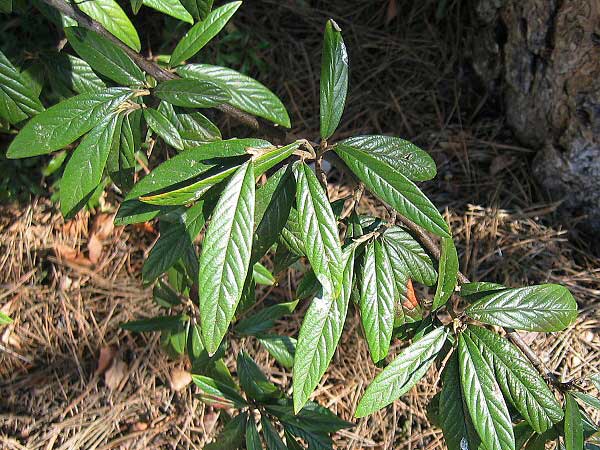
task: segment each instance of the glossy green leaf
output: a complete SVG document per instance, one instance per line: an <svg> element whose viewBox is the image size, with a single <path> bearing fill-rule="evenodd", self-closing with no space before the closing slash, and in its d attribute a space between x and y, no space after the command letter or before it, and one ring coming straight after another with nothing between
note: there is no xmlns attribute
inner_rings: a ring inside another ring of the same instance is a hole
<svg viewBox="0 0 600 450"><path fill-rule="evenodd" d="M177 45L172 54L169 62L169 66L174 67L179 65L184 61L192 57L206 45L210 40L216 36L227 23L241 5L241 1L226 4L210 12L205 19L195 24L184 36Z"/></svg>
<svg viewBox="0 0 600 450"><path fill-rule="evenodd" d="M69 54L63 52L59 53L53 53L44 58L45 66L48 70L52 70L52 76L50 81L54 80L59 82L67 88L79 94L93 92L97 92L107 87L105 83L99 78L88 63L84 60Z"/></svg>
<svg viewBox="0 0 600 450"><path fill-rule="evenodd" d="M9 14L12 12L13 8L13 1L11 0L0 0L0 13Z"/></svg>
<svg viewBox="0 0 600 450"><path fill-rule="evenodd" d="M44 110L44 108L35 92L27 82L24 77L12 64L1 51L0 53L0 116L11 124L15 124L24 120Z"/></svg>
<svg viewBox="0 0 600 450"><path fill-rule="evenodd" d="M583 425L581 413L578 405L575 399L570 393L565 393L565 408L564 431L564 441L566 450L579 450L583 449L584 438L583 431Z"/></svg>
<svg viewBox="0 0 600 450"><path fill-rule="evenodd" d="M13 319L11 318L6 314L1 311L0 312L0 326L3 325L7 325L13 323Z"/></svg>
<svg viewBox="0 0 600 450"><path fill-rule="evenodd" d="M316 275L324 289L327 293L335 298L340 295L343 271L342 253L338 233L337 224L327 197L315 174L305 163L301 162L297 167L297 179L296 200L298 211L300 237L304 245L307 257Z"/></svg>
<svg viewBox="0 0 600 450"><path fill-rule="evenodd" d="M178 324L187 322L189 319L188 315L167 316L163 316L133 321L121 324L122 329L135 332L147 332L162 331L172 329L178 326Z"/></svg>
<svg viewBox="0 0 600 450"><path fill-rule="evenodd" d="M487 294L491 291L502 290L506 289L506 287L502 285L496 283L486 282L472 282L460 285L459 295L471 301L471 300L480 298Z"/></svg>
<svg viewBox="0 0 600 450"><path fill-rule="evenodd" d="M376 363L384 359L388 353L394 325L395 299L394 279L388 255L381 241L377 240L368 244L365 251L360 282L360 296L359 303L362 323L372 360Z"/></svg>
<svg viewBox="0 0 600 450"><path fill-rule="evenodd" d="M485 450L478 435L475 431L472 424L466 407L464 398L461 387L461 382L459 370L459 364L457 352L455 352L448 361L442 375L442 387L439 399L439 415L440 423L446 444L449 450Z"/></svg>
<svg viewBox="0 0 600 450"><path fill-rule="evenodd" d="M388 165L376 159L367 153L352 147L337 144L334 149L335 151L351 170L365 185L372 193L391 206L401 214L427 230L441 237L450 237L449 227L437 209L412 181L400 173L396 172Z"/></svg>
<svg viewBox="0 0 600 450"><path fill-rule="evenodd" d="M204 447L204 450L230 450L240 448L245 440L246 429L246 425L248 421L248 414L244 412L239 414L226 424L223 430L217 436L214 442L209 444Z"/></svg>
<svg viewBox="0 0 600 450"><path fill-rule="evenodd" d="M186 109L178 107L174 107L169 103L165 102L161 102L158 109L169 121L177 130L182 140L184 149L189 149L197 147L203 144L221 139L221 133L216 125L198 111Z"/></svg>
<svg viewBox="0 0 600 450"><path fill-rule="evenodd" d="M325 28L321 66L320 93L320 132L322 139L326 140L334 133L341 119L345 104L348 87L348 57L345 45L342 38L341 31L337 24L331 18L327 23Z"/></svg>
<svg viewBox="0 0 600 450"><path fill-rule="evenodd" d="M315 274L313 270L308 270L304 275L298 284L296 291L296 298L301 299L305 299L314 297L321 288L321 286L317 279Z"/></svg>
<svg viewBox="0 0 600 450"><path fill-rule="evenodd" d="M165 206L146 204L140 201L138 197L144 197L175 189L180 184L201 176L207 172L221 166L223 162L214 158L230 158L242 156L247 154L247 148L256 148L272 146L266 140L250 139L233 139L208 143L185 151L164 162L143 178L133 187L121 205L115 219L115 224L122 225L147 221L157 216L166 209L174 209L174 206Z"/></svg>
<svg viewBox="0 0 600 450"><path fill-rule="evenodd" d="M287 128L291 126L289 116L285 107L279 98L261 83L254 79L229 68L205 64L194 64L178 67L177 73L186 78L212 81L225 87L229 91L231 98L228 103L239 109Z"/></svg>
<svg viewBox="0 0 600 450"><path fill-rule="evenodd" d="M417 282L430 286L436 282L437 277L437 273L433 265L433 261L421 245L408 231L403 228L395 226L392 226L385 229L382 236L383 241L389 250L390 257L393 266L395 265L405 267L408 272L408 277Z"/></svg>
<svg viewBox="0 0 600 450"><path fill-rule="evenodd" d="M155 302L160 306L166 308L170 308L177 305L181 304L181 299L177 293L166 283L160 280L153 288L153 298Z"/></svg>
<svg viewBox="0 0 600 450"><path fill-rule="evenodd" d="M115 109L133 95L133 91L125 88L110 88L96 93L81 94L64 101L52 107L32 118L10 144L7 153L8 158L21 158L46 154L65 147L90 130Z"/></svg>
<svg viewBox="0 0 600 450"><path fill-rule="evenodd" d="M123 117L115 112L106 117L86 135L79 145L73 152L66 165L60 185L60 208L64 217L71 217L84 206L102 180L103 172L112 147L119 144L119 135Z"/></svg>
<svg viewBox="0 0 600 450"><path fill-rule="evenodd" d="M112 181L123 191L129 191L133 185L136 166L136 159L135 154L141 147L141 126L142 110L135 111L123 114L123 119L120 132L119 141L119 145L112 146L106 165L106 169Z"/></svg>
<svg viewBox="0 0 600 450"><path fill-rule="evenodd" d="M193 18L179 0L143 0L144 5L166 14L184 22L192 24L193 22Z"/></svg>
<svg viewBox="0 0 600 450"><path fill-rule="evenodd" d="M176 79L166 81L159 84L152 92L155 96L176 106L195 108L211 108L230 101L230 94L220 86L212 82L205 80Z"/></svg>
<svg viewBox="0 0 600 450"><path fill-rule="evenodd" d="M594 408L600 410L600 399L591 395L582 392L576 391L571 391L572 395L581 401Z"/></svg>
<svg viewBox="0 0 600 450"><path fill-rule="evenodd" d="M541 331L545 332L560 331L566 328L575 321L577 314L577 304L570 292L565 287L555 284L545 284L521 288L500 290L484 296L466 309L467 316L488 324L530 331Z"/></svg>
<svg viewBox="0 0 600 450"><path fill-rule="evenodd" d="M443 238L441 242L441 251L439 263L439 273L437 286L432 307L433 310L437 309L447 303L452 295L457 284L458 267L459 263L458 258L457 251L452 238Z"/></svg>
<svg viewBox="0 0 600 450"><path fill-rule="evenodd" d="M250 417L246 429L246 434L245 441L247 450L262 450L262 445L259 433L258 432L256 424L253 417Z"/></svg>
<svg viewBox="0 0 600 450"><path fill-rule="evenodd" d="M401 352L392 363L387 366L374 380L368 387L360 400L355 413L355 417L364 417L390 404L411 389L425 374L439 353L447 338L447 329L440 327L412 344Z"/></svg>
<svg viewBox="0 0 600 450"><path fill-rule="evenodd" d="M96 71L101 74L122 85L138 86L143 84L145 80L144 74L141 70L125 52L115 44L95 32L82 27L69 27L64 30L68 40L78 54Z"/></svg>
<svg viewBox="0 0 600 450"><path fill-rule="evenodd" d="M243 408L249 405L244 398L237 392L237 390L222 382L206 376L196 374L192 374L192 380L196 386L198 386L206 395L205 400L207 399L218 403L220 399L226 400L227 401L237 408Z"/></svg>
<svg viewBox="0 0 600 450"><path fill-rule="evenodd" d="M281 397L282 393L273 383L269 382L265 375L250 356L245 351L239 351L237 358L237 373L239 377L242 390L251 398L258 401L263 402L275 399Z"/></svg>
<svg viewBox="0 0 600 450"><path fill-rule="evenodd" d="M293 390L294 410L297 412L301 410L318 384L326 370L333 356L342 333L346 317L349 301L354 269L354 246L346 249L343 254L344 268L342 282L342 290L339 296L335 297L328 290L324 289L313 299L309 308L305 315L299 334L294 362L293 377Z"/></svg>
<svg viewBox="0 0 600 450"><path fill-rule="evenodd" d="M286 446L279 435L279 434L271 422L266 415L261 415L261 422L263 435L266 445L267 450L287 450Z"/></svg>
<svg viewBox="0 0 600 450"><path fill-rule="evenodd" d="M189 322L178 322L173 328L163 331L161 335L161 343L166 350L168 354L177 357L184 354L186 350L188 337L189 326Z"/></svg>
<svg viewBox="0 0 600 450"><path fill-rule="evenodd" d="M274 276L265 266L260 263L255 263L253 266L253 276L256 284L260 284L268 286L272 286L277 282Z"/></svg>
<svg viewBox="0 0 600 450"><path fill-rule="evenodd" d="M257 335L271 328L275 325L275 321L286 315L291 314L295 309L298 303L298 300L290 302L280 303L262 309L249 317L245 318L237 323L234 329L237 333L244 335Z"/></svg>
<svg viewBox="0 0 600 450"><path fill-rule="evenodd" d="M270 405L266 406L266 410L271 414L278 418L284 425L292 425L298 428L317 433L332 433L345 428L350 428L354 426L352 423L342 420L334 414L328 409L313 402L309 402L296 414L290 404L281 402L277 405Z"/></svg>
<svg viewBox="0 0 600 450"><path fill-rule="evenodd" d="M515 450L515 442L510 415L507 407L502 397L500 388L494 376L494 371L485 360L478 348L467 333L462 333L459 337L459 345L458 350L462 391L473 425L486 448L490 450Z"/></svg>
<svg viewBox="0 0 600 450"><path fill-rule="evenodd" d="M240 299L249 264L252 240L255 194L255 183L253 165L249 162L239 168L229 182L215 208L203 242L203 247L199 263L199 295L202 333L207 351L211 354L215 352L224 336L232 319Z"/></svg>
<svg viewBox="0 0 600 450"><path fill-rule="evenodd" d="M494 372L497 381L506 399L511 402L523 417L537 433L541 433L562 420L563 414L561 407L548 387L537 371L525 357L509 341L486 329L479 327L469 326L467 333L482 355Z"/></svg>
<svg viewBox="0 0 600 450"><path fill-rule="evenodd" d="M286 336L268 334L257 336L259 341L276 361L284 367L289 369L293 368L296 347L297 343L296 339Z"/></svg>
<svg viewBox="0 0 600 450"><path fill-rule="evenodd" d="M424 181L432 179L436 176L436 166L434 161L429 154L424 151L410 142L397 137L374 135L367 136L359 136L346 139L340 142L341 145L354 147L370 155L376 159L388 165L393 169L413 181Z"/></svg>
<svg viewBox="0 0 600 450"><path fill-rule="evenodd" d="M213 6L214 0L181 0L181 2L188 12L192 15L195 20L204 20L208 15L211 11Z"/></svg>
<svg viewBox="0 0 600 450"><path fill-rule="evenodd" d="M257 261L264 256L267 252L275 243L279 235L287 222L293 203L295 196L296 183L292 171L291 165L286 165L270 177L264 185L257 189L256 194L255 226L252 253L252 261Z"/></svg>
<svg viewBox="0 0 600 450"><path fill-rule="evenodd" d="M132 11L135 14L133 15L137 15L143 4L143 0L130 0L130 3Z"/></svg>
<svg viewBox="0 0 600 450"><path fill-rule="evenodd" d="M144 118L151 129L169 145L179 150L183 150L184 146L181 137L173 124L160 112L154 109L146 108L143 113L144 114Z"/></svg>
<svg viewBox="0 0 600 450"><path fill-rule="evenodd" d="M139 37L133 25L123 10L115 0L89 0L80 2L76 5L80 10L101 24L109 32L128 46L137 52L141 51L141 46Z"/></svg>

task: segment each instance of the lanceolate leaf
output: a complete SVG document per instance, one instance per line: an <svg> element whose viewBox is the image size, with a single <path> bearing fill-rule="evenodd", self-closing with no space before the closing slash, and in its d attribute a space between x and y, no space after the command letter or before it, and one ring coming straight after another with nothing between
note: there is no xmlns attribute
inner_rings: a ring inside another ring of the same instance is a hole
<svg viewBox="0 0 600 450"><path fill-rule="evenodd" d="M244 408L248 405L245 399L238 393L236 389L222 382L206 376L194 374L192 376L192 380L196 386L197 386L214 401L221 399L227 400L232 403L232 405L238 408Z"/></svg>
<svg viewBox="0 0 600 450"><path fill-rule="evenodd" d="M85 137L74 151L66 166L60 185L60 205L63 216L70 217L83 207L102 179L103 172L112 147L119 144L119 135L123 116L113 112L105 118Z"/></svg>
<svg viewBox="0 0 600 450"><path fill-rule="evenodd" d="M53 53L44 58L45 67L52 72L51 83L53 79L57 80L69 89L77 93L97 92L106 87L104 82L99 78L88 63L81 59L63 52L59 53Z"/></svg>
<svg viewBox="0 0 600 450"><path fill-rule="evenodd" d="M213 4L214 0L182 0L181 2L194 19L199 20L204 20L208 15L212 9Z"/></svg>
<svg viewBox="0 0 600 450"><path fill-rule="evenodd" d="M287 221L295 196L296 183L292 171L291 165L286 165L269 178L267 183L256 191L255 227L252 252L252 261L257 261L264 256L273 245Z"/></svg>
<svg viewBox="0 0 600 450"><path fill-rule="evenodd" d="M489 365L494 371L496 379L506 399L511 402L537 433L542 433L554 424L562 421L563 415L561 407L548 387L536 370L514 346L505 339L490 331L480 327L470 326L467 332L474 343Z"/></svg>
<svg viewBox="0 0 600 450"><path fill-rule="evenodd" d="M116 37L134 50L139 52L141 48L140 39L133 25L125 13L115 0L92 0L86 1L78 2L77 7L82 11L100 23L107 30Z"/></svg>
<svg viewBox="0 0 600 450"><path fill-rule="evenodd" d="M584 439L583 434L583 425L581 413L578 405L575 399L570 393L566 393L565 398L565 403L564 440L566 450L579 450L583 448Z"/></svg>
<svg viewBox="0 0 600 450"><path fill-rule="evenodd" d="M190 318L185 315L178 315L174 316L163 316L127 322L121 325L121 328L127 330L137 332L148 332L169 330L178 326L178 324L187 322Z"/></svg>
<svg viewBox="0 0 600 450"><path fill-rule="evenodd" d="M283 366L289 369L293 368L296 347L297 343L296 339L286 336L269 334L265 335L261 335L257 337L260 342L272 357Z"/></svg>
<svg viewBox="0 0 600 450"><path fill-rule="evenodd" d="M7 325L13 322L13 321L14 320L4 313L0 311L0 325Z"/></svg>
<svg viewBox="0 0 600 450"><path fill-rule="evenodd" d="M442 237L450 237L448 226L438 211L428 198L419 190L417 186L402 174L393 170L390 166L376 159L370 155L353 147L338 144L335 147L335 151L352 171L365 185L368 189L403 215L427 230Z"/></svg>
<svg viewBox="0 0 600 450"><path fill-rule="evenodd" d="M321 65L320 96L320 127L322 139L328 139L335 131L340 121L344 109L348 87L348 57L345 45L342 38L341 31L338 26L333 20L329 20L326 25L324 36L323 49Z"/></svg>
<svg viewBox="0 0 600 450"><path fill-rule="evenodd" d="M287 448L280 437L279 434L266 415L261 415L261 422L263 434L264 439L268 450L287 450Z"/></svg>
<svg viewBox="0 0 600 450"><path fill-rule="evenodd" d="M172 53L169 64L172 67L179 65L184 61L195 55L199 51L214 37L218 34L220 30L224 27L243 2L238 1L225 4L209 13L205 20L200 21L192 27L180 41Z"/></svg>
<svg viewBox="0 0 600 450"><path fill-rule="evenodd" d="M240 299L249 264L252 241L255 195L255 185L253 165L249 162L240 167L230 180L214 210L203 243L199 264L199 291L201 326L205 345L210 355L216 351L228 328Z"/></svg>
<svg viewBox="0 0 600 450"><path fill-rule="evenodd" d="M44 110L44 108L35 92L31 88L25 81L23 77L1 51L0 53L0 118L3 118L12 124L17 123Z"/></svg>
<svg viewBox="0 0 600 450"><path fill-rule="evenodd" d="M515 442L510 415L494 376L494 371L485 360L476 345L468 334L462 333L459 337L459 344L458 348L462 389L466 404L474 426L487 450L515 450Z"/></svg>
<svg viewBox="0 0 600 450"><path fill-rule="evenodd" d="M451 297L457 284L458 265L459 263L456 248L453 242L452 238L443 238L442 241L441 251L439 265L439 274L437 287L434 298L432 309L434 310L444 305Z"/></svg>
<svg viewBox="0 0 600 450"><path fill-rule="evenodd" d="M434 160L424 151L413 144L398 137L372 135L370 136L361 136L349 138L340 142L341 145L354 147L370 155L376 159L388 165L396 171L401 173L410 180L417 181L424 181L432 179L436 176L436 166Z"/></svg>
<svg viewBox="0 0 600 450"><path fill-rule="evenodd" d="M316 176L305 163L301 162L297 167L297 179L296 200L298 211L300 236L305 248L307 257L320 283L329 294L336 297L340 294L343 272L342 253L338 235L337 224L327 197Z"/></svg>
<svg viewBox="0 0 600 450"><path fill-rule="evenodd" d="M262 450L262 446L260 436L257 429L256 424L253 417L250 417L246 428L246 435L245 439L246 443L246 450Z"/></svg>
<svg viewBox="0 0 600 450"><path fill-rule="evenodd" d="M193 24L193 18L184 7L179 0L143 0L143 4L158 11L162 12L175 18L188 23Z"/></svg>
<svg viewBox="0 0 600 450"><path fill-rule="evenodd" d="M377 363L387 356L394 326L395 292L394 280L388 255L381 241L377 240L367 245L362 266L362 272L360 282L360 298L359 303L362 323L373 361Z"/></svg>
<svg viewBox="0 0 600 450"><path fill-rule="evenodd" d="M123 114L123 120L119 140L119 145L112 147L107 161L106 170L112 180L121 190L126 192L130 190L133 184L136 163L135 154L141 147L141 124L142 110L135 111Z"/></svg>
<svg viewBox="0 0 600 450"><path fill-rule="evenodd" d="M577 305L573 297L565 287L554 284L547 284L522 288L499 290L485 296L470 306L466 310L467 315L484 323L530 331L541 331L545 332L560 331L566 328L573 323L577 315Z"/></svg>
<svg viewBox="0 0 600 450"><path fill-rule="evenodd" d="M262 285L271 286L275 284L276 280L273 274L263 265L259 261L253 265L253 276L256 283Z"/></svg>
<svg viewBox="0 0 600 450"><path fill-rule="evenodd" d="M179 134L183 143L184 149L191 149L203 144L221 139L221 134L217 126L206 117L197 111L177 107L173 107L170 103L165 102L161 102L158 109L171 123L175 127Z"/></svg>
<svg viewBox="0 0 600 450"><path fill-rule="evenodd" d="M231 95L231 99L228 103L244 111L288 128L291 126L289 116L284 105L278 97L262 84L254 79L229 68L204 64L194 64L180 67L176 71L184 78L206 79L226 87Z"/></svg>
<svg viewBox="0 0 600 450"><path fill-rule="evenodd" d="M230 94L220 86L212 82L205 80L176 79L166 81L161 83L154 89L153 93L155 96L176 106L195 108L211 108L230 101Z"/></svg>
<svg viewBox="0 0 600 450"><path fill-rule="evenodd" d="M291 314L295 309L298 303L298 300L290 302L280 303L263 309L236 324L235 331L243 335L257 335L267 330L275 325L275 321L286 315Z"/></svg>
<svg viewBox="0 0 600 450"><path fill-rule="evenodd" d="M58 150L73 142L91 129L112 111L134 94L132 90L124 88L110 88L96 93L84 94L73 97L54 106L32 118L11 143L7 152L8 158L20 158L45 154Z"/></svg>
<svg viewBox="0 0 600 450"><path fill-rule="evenodd" d="M457 352L455 352L448 361L442 375L442 387L439 399L439 417L441 426L446 444L449 450L485 450L479 437L475 431L471 422L465 403L461 387L461 382L459 370L459 364Z"/></svg>
<svg viewBox="0 0 600 450"><path fill-rule="evenodd" d="M170 121L160 112L154 109L146 108L144 111L144 117L149 127L169 145L170 145L178 150L183 150L184 148L183 143L178 131Z"/></svg>
<svg viewBox="0 0 600 450"><path fill-rule="evenodd" d="M273 383L269 382L265 375L250 356L243 351L239 351L237 359L237 371L242 389L250 398L263 402L281 397L282 393Z"/></svg>
<svg viewBox="0 0 600 450"><path fill-rule="evenodd" d="M248 421L248 415L246 412L242 412L235 417L229 422L225 426L223 430L216 438L214 442L205 446L203 450L228 450L240 448L245 440L246 429L246 425Z"/></svg>
<svg viewBox="0 0 600 450"><path fill-rule="evenodd" d="M347 248L343 254L344 268L341 294L335 298L329 291L323 289L313 300L305 316L300 330L294 363L293 378L293 392L294 408L296 412L300 411L319 382L326 370L333 356L342 332L348 308L354 268L354 246Z"/></svg>
<svg viewBox="0 0 600 450"><path fill-rule="evenodd" d="M391 364L386 367L374 380L365 392L358 405L354 417L364 417L390 404L411 389L425 374L443 346L447 336L447 330L441 327L426 335L402 351Z"/></svg>

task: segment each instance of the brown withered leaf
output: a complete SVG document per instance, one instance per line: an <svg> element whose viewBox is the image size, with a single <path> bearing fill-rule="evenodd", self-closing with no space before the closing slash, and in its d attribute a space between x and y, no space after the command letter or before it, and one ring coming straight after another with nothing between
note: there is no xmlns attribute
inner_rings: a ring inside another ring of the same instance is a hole
<svg viewBox="0 0 600 450"><path fill-rule="evenodd" d="M98 360L97 369L96 367L95 374L98 375L102 375L112 364L117 351L117 349L113 346L107 346L101 348Z"/></svg>

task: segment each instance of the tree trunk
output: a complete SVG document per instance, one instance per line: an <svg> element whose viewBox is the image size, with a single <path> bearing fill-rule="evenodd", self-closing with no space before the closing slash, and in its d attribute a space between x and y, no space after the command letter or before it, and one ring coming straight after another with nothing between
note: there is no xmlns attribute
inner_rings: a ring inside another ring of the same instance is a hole
<svg viewBox="0 0 600 450"><path fill-rule="evenodd" d="M501 89L507 121L520 141L538 150L534 163L534 173L538 181L554 199L564 199L562 206L570 216L586 216L583 223L588 230L600 232L600 0L478 0L476 13L481 27L474 35L472 49L475 69L489 87Z"/></svg>

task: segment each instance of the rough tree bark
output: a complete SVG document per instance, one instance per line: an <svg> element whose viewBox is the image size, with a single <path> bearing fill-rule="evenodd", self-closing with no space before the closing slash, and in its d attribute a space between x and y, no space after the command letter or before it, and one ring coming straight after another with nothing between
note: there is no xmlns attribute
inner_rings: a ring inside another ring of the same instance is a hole
<svg viewBox="0 0 600 450"><path fill-rule="evenodd" d="M600 0L476 0L476 15L480 26L474 37L472 45L475 70L490 88L499 88L504 102L507 122L519 140L538 150L534 163L534 175L553 198L564 200L562 206L571 217L585 215L584 225L589 231L600 232Z"/></svg>

